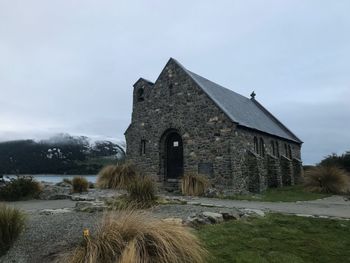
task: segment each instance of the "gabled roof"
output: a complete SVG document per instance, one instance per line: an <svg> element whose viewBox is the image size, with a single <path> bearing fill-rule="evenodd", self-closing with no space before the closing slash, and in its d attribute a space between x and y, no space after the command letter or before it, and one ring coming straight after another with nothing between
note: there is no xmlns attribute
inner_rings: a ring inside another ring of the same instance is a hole
<svg viewBox="0 0 350 263"><path fill-rule="evenodd" d="M249 99L239 94L221 86L207 79L188 70L174 59L171 58L174 62L182 68L195 82L214 102L231 120L241 126L260 131L302 144L302 141L295 135L275 117L258 102L254 99Z"/></svg>

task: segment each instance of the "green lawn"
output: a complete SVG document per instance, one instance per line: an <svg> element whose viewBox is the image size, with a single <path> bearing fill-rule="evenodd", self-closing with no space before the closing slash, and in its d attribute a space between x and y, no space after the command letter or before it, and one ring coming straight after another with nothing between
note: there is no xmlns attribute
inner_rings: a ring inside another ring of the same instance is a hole
<svg viewBox="0 0 350 263"><path fill-rule="evenodd" d="M243 200L265 201L276 202L288 202L303 201L314 200L324 198L330 196L330 194L313 193L308 191L304 190L302 186L299 185L295 186L286 187L278 188L271 188L261 194L239 195L230 196L222 197L226 199Z"/></svg>
<svg viewBox="0 0 350 263"><path fill-rule="evenodd" d="M223 263L227 262L246 263L297 263L306 262L343 263L350 262L350 221L340 220L320 219L308 218L275 214L270 214L263 218L253 218L246 221L232 221L218 225L206 226L199 230L199 236L204 242L212 257L208 262Z"/></svg>

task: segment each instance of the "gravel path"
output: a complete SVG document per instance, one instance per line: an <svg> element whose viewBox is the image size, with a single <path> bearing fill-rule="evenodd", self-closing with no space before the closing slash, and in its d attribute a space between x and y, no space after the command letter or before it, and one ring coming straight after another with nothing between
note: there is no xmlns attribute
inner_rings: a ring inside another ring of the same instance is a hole
<svg viewBox="0 0 350 263"><path fill-rule="evenodd" d="M52 259L60 252L69 250L81 240L82 232L84 228L92 229L100 214L95 214L73 212L54 215L41 215L33 213L28 214L28 219L25 231L15 243L14 245L6 255L0 258L0 263L41 263L52 262Z"/></svg>
<svg viewBox="0 0 350 263"><path fill-rule="evenodd" d="M292 214L303 215L331 217L340 218L345 218L350 219L350 202L347 198L340 196L333 196L328 198L312 201L286 202L265 202L253 201L231 200L225 200L210 198L191 198L189 197L185 198L188 202L196 204L198 203L206 205L220 206L228 208L243 208L256 209L287 214Z"/></svg>

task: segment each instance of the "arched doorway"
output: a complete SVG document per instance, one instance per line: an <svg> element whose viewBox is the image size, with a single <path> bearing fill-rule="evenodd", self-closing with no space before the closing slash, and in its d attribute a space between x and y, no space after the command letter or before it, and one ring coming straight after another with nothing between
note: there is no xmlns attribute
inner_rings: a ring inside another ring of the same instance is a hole
<svg viewBox="0 0 350 263"><path fill-rule="evenodd" d="M172 129L165 132L162 137L161 142L161 169L164 175L164 180L173 179L179 179L183 174L184 167L183 154L183 142L181 137L179 133L175 130Z"/></svg>

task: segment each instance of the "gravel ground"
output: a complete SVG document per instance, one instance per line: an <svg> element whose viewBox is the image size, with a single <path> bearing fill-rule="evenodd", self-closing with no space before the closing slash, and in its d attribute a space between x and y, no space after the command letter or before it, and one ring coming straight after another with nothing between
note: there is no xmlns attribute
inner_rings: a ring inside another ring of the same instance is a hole
<svg viewBox="0 0 350 263"><path fill-rule="evenodd" d="M53 262L57 255L70 249L78 244L81 240L83 228L93 229L96 224L101 217L103 213L93 213L71 212L53 215L41 215L32 212L28 214L28 222L25 230L7 254L0 259L0 263L48 263ZM217 212L222 211L237 211L234 209L205 207L186 205L162 205L149 210L155 217L162 218L167 218L174 217L186 219L190 215L205 211Z"/></svg>
<svg viewBox="0 0 350 263"><path fill-rule="evenodd" d="M25 231L21 235L14 245L6 255L0 258L0 263L42 263L51 262L57 254L69 250L74 245L80 242L82 234L82 230L85 228L93 228L97 219L102 214L92 214L86 213L73 212L68 213L49 215L28 214L28 219Z"/></svg>

